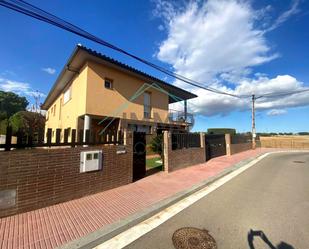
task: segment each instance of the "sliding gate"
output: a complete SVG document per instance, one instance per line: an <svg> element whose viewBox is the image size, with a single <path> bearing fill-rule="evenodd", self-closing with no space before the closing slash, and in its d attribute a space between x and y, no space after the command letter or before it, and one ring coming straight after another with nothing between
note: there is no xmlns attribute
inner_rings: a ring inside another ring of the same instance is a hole
<svg viewBox="0 0 309 249"><path fill-rule="evenodd" d="M225 135L223 134L219 134L217 135L205 135L205 143L206 161L211 159L212 158L220 156L226 155L226 148Z"/></svg>

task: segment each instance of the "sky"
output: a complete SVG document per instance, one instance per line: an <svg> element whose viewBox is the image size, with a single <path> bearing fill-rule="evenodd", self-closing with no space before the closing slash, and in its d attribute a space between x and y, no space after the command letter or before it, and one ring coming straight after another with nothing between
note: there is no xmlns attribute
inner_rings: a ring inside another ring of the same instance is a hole
<svg viewBox="0 0 309 249"><path fill-rule="evenodd" d="M80 27L113 44L152 62L200 83L222 91L241 96L271 94L298 91L309 87L309 31L309 0L275 0L271 1L257 0L167 1L163 0L107 1L94 0L90 1L49 1L27 0L31 3ZM41 94L40 100L42 103L73 50L78 43L107 55L175 85L197 94L198 98L188 101L189 111L195 114L194 131L204 131L208 128L220 127L236 128L239 133L251 130L251 107L250 98L237 98L213 93L191 86L167 76L114 51L58 28L12 11L0 6L0 89L17 93L28 98L31 103L37 91ZM296 132L309 130L309 91L297 94L268 98L257 99L256 132ZM172 108L181 108L177 105Z"/></svg>

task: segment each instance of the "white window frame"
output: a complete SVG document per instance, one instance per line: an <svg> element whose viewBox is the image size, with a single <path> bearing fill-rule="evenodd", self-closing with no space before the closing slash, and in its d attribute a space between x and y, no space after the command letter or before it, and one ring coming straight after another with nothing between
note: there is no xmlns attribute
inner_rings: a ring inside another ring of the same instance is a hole
<svg viewBox="0 0 309 249"><path fill-rule="evenodd" d="M150 119L151 117L152 108L151 107L151 93L149 92L144 92L144 118ZM147 100L146 96L149 96L149 99Z"/></svg>
<svg viewBox="0 0 309 249"><path fill-rule="evenodd" d="M72 97L71 90L71 86L64 92L63 97L63 104L65 104L69 101L70 101Z"/></svg>

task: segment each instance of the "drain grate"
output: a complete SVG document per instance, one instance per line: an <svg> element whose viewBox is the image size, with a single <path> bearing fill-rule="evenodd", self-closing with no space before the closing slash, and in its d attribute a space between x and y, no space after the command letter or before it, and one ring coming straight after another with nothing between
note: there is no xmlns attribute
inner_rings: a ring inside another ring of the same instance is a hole
<svg viewBox="0 0 309 249"><path fill-rule="evenodd" d="M177 249L217 249L216 241L214 239L209 233L207 230L202 230L197 228L189 227L185 227L179 229L175 231L172 238L174 246Z"/></svg>
<svg viewBox="0 0 309 249"><path fill-rule="evenodd" d="M295 163L305 163L305 161L292 161Z"/></svg>

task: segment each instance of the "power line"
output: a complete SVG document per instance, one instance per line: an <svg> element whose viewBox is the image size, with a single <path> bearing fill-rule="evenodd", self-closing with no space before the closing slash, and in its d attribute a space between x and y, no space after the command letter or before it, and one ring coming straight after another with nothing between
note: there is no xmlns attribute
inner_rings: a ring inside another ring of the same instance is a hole
<svg viewBox="0 0 309 249"><path fill-rule="evenodd" d="M64 20L41 9L33 5L22 0L9 0L11 1L0 0L0 5L15 11L39 20L53 25L85 38L93 41L109 48L115 50L143 63L163 73L193 86L215 93L229 96L239 98L245 98L249 96L238 95L222 91L208 86L204 86L199 82L193 80L164 68L137 56L120 48L115 46L110 43L91 34L75 25L72 24Z"/></svg>
<svg viewBox="0 0 309 249"><path fill-rule="evenodd" d="M126 55L161 72L195 87L215 93L229 96L239 98L247 98L253 95L239 95L219 90L209 86L203 86L203 84L171 71L163 67L157 65L122 49L98 37L93 35L77 26L58 17L48 12L25 1L21 0L0 0L0 5L15 11L31 17L58 27L68 31L84 38L95 42ZM281 93L269 93L265 94L255 97L255 99L264 98L270 98L284 96L309 91L309 89L307 88L298 91Z"/></svg>
<svg viewBox="0 0 309 249"><path fill-rule="evenodd" d="M274 93L269 93L261 95L255 98L255 99L264 98L271 98L284 96L291 95L295 94L302 93L309 91L309 89L307 88L305 88L300 90L288 92Z"/></svg>

